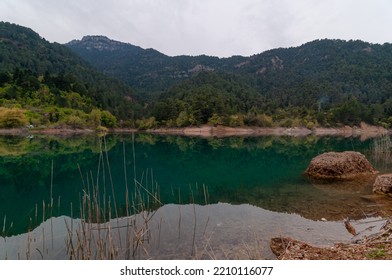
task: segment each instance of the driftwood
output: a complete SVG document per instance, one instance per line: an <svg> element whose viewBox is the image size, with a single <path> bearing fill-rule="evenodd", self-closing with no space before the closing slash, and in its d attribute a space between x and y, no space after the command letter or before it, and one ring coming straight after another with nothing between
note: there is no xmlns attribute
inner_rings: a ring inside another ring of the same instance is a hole
<svg viewBox="0 0 392 280"><path fill-rule="evenodd" d="M376 233L369 236L365 236L362 242L365 243L371 243L375 242L380 243L391 242L392 240L392 220L390 219L387 220L386 219L384 224L380 229L380 231Z"/></svg>

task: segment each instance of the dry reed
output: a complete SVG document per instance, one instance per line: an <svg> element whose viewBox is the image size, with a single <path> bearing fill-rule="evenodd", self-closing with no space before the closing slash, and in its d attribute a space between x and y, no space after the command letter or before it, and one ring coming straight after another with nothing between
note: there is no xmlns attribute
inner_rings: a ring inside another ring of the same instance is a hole
<svg viewBox="0 0 392 280"><path fill-rule="evenodd" d="M65 243L65 251L69 259L85 260L132 259L150 258L149 245L152 240L152 231L151 222L158 209L163 205L160 196L160 188L154 177L153 169L147 169L138 181L136 174L134 136L132 136L132 151L134 183L133 192L130 191L127 179L127 151L123 142L123 167L125 183L125 205L121 205L116 198L108 153L105 138L100 142L100 150L96 178L92 172L84 172L79 165L77 166L81 177L82 191L79 197L79 211L78 218L74 217L75 211L73 203L70 203L70 219L63 219L67 233ZM195 194L193 189L190 185L190 201L192 205L193 225L189 256L194 259L203 258L217 259L215 252L211 242L214 232L208 232L210 217L208 216L205 223L198 221L198 214L196 210ZM47 233L42 226L42 243L40 248L32 248L32 238L29 230L25 252L27 260L32 258L32 249L37 251L43 260L49 255L49 248L45 242ZM52 160L51 169L50 194L50 202L47 206L45 201L42 202L42 224L48 216L53 217L53 179L54 165ZM209 204L209 193L206 184L200 188L196 183L195 190L199 198L204 198L205 205ZM178 240L182 239L181 233L183 218L181 210L181 193L178 189ZM251 259L260 257L252 249L255 245L257 250L260 243L256 242L251 245L244 244L243 250ZM163 220L161 216L157 229L156 247L160 248L161 233ZM54 247L54 238L53 223L51 219L50 224L52 247ZM37 203L35 209L34 225L37 224L39 212ZM2 234L6 234L6 216L4 217ZM60 196L57 203L57 210L60 214ZM229 253L224 252L225 256L233 258ZM33 228L32 218L30 218L30 228ZM197 231L201 226L202 231L200 236ZM172 189L173 198L176 194ZM109 194L106 190L109 185Z"/></svg>

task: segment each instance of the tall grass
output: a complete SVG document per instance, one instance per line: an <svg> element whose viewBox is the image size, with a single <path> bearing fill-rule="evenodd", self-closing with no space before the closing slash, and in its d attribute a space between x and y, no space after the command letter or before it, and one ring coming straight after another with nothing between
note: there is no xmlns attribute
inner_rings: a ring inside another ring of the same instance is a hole
<svg viewBox="0 0 392 280"><path fill-rule="evenodd" d="M153 170L148 170L142 174L142 178L138 180L134 177L134 190L130 193L127 178L126 155L125 143L123 143L123 157L125 186L125 205L121 205L117 202L105 138L102 139L97 175L103 178L94 178L91 172L83 178L82 171L78 168L82 177L83 193L79 199L80 221L76 226L76 230L74 224L67 224L68 237L67 242L67 251L70 259L125 259L136 258L143 253L148 255L144 245L150 241L149 223L154 214L154 210L163 205L160 200L158 184L154 181ZM135 159L134 144L132 154ZM134 176L136 175L136 167L134 167ZM109 192L106 185L109 184Z"/></svg>
<svg viewBox="0 0 392 280"><path fill-rule="evenodd" d="M390 137L391 136L385 136L383 137L375 138L371 144L370 147L370 151L372 160L378 167L383 169L384 170L390 169L392 160L392 141Z"/></svg>
<svg viewBox="0 0 392 280"><path fill-rule="evenodd" d="M102 138L97 168L95 177L92 171L85 171L78 165L82 190L79 195L77 204L71 202L69 206L70 218L64 216L64 223L66 230L65 236L60 240L55 235L55 226L52 219L56 214L55 207L58 215L63 206L59 196L56 207L53 197L53 172L55 168L54 163L51 164L50 192L50 202L42 201L42 206L36 204L33 217L30 217L30 229L35 228L38 223L43 223L49 218L50 232L43 226L38 231L28 230L26 245L17 258L34 259L52 258L51 250L53 251L59 241L64 240L64 251L61 255L73 260L151 259L151 243L156 248L165 250L161 241L162 230L166 217L162 215L159 219L154 219L158 209L163 205L160 195L160 187L154 177L153 169L147 169L141 174L140 178L136 178L135 149L132 141L132 151L127 151L124 142L123 147L124 197L116 196L111 171L111 167L105 138ZM204 202L207 206L210 200L207 186L196 184L195 188L190 186L190 201L192 209L191 220L187 220L187 225L192 224L192 230L188 232L189 236L184 236L183 229L184 218L181 205L181 194L178 190L178 221L170 227L178 226L178 240L190 240L189 249L187 256L194 259L207 258L216 259L215 249L210 242L215 233L209 230L210 216L205 220L200 220L196 207L194 193L199 197L204 197ZM253 245L244 244L241 254L248 253L250 258L254 258L256 254L252 251ZM127 168L127 157L131 157L134 162L133 168ZM132 184L127 180L127 173L131 170L134 176ZM2 234L6 235L7 231L6 227L7 221L5 216L3 222ZM173 189L173 196L177 196ZM42 242L37 242L38 237Z"/></svg>

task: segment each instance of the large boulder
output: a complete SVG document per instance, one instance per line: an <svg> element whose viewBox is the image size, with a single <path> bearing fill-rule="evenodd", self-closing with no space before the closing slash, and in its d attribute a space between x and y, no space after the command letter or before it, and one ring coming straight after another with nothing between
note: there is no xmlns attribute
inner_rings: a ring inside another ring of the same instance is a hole
<svg viewBox="0 0 392 280"><path fill-rule="evenodd" d="M358 152L350 151L346 151L344 152L332 152L324 153L313 158L305 172L309 177L316 179L354 179L360 175L370 175L378 173L364 155Z"/></svg>
<svg viewBox="0 0 392 280"><path fill-rule="evenodd" d="M373 186L373 192L379 194L387 194L391 196L392 196L392 174L382 174L384 175L378 175Z"/></svg>

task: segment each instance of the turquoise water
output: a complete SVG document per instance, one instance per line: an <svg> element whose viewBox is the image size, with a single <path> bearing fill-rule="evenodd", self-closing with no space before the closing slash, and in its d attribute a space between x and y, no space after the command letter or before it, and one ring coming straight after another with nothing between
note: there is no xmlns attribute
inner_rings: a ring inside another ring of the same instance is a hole
<svg viewBox="0 0 392 280"><path fill-rule="evenodd" d="M32 137L0 136L0 217L3 227L3 234L8 236L26 232L51 216L65 215L79 218L83 207L81 202L87 195L92 196L95 189L101 208L111 209L110 217L123 216L137 212L139 208L126 206L127 189L130 206L135 196L135 190L142 185L143 199L156 208L166 204L205 204L227 203L232 205L249 204L263 209L284 213L294 213L309 219L316 220L323 218L334 220L340 220L346 216L359 217L365 212L371 215L375 211L363 197L371 194L371 188L367 182L354 185L354 191L345 191L346 186L328 186L310 183L303 173L312 158L322 152L331 151L356 150L365 153L371 161L375 139L363 141L357 138L315 137L296 138L292 137L249 137L213 138L209 139L173 136L161 136L145 134L134 135L109 135L103 138L94 136L70 137L37 136ZM383 172L390 167L378 158L372 162Z"/></svg>

